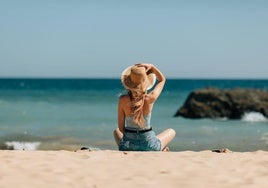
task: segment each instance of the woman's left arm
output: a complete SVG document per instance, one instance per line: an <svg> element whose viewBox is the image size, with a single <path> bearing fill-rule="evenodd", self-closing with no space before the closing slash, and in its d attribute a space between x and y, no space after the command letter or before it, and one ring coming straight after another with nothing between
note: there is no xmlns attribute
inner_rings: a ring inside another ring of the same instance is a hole
<svg viewBox="0 0 268 188"><path fill-rule="evenodd" d="M125 115L125 114L123 110L123 104L124 106L123 97L122 95L119 99L118 106L118 127L121 132L124 133Z"/></svg>

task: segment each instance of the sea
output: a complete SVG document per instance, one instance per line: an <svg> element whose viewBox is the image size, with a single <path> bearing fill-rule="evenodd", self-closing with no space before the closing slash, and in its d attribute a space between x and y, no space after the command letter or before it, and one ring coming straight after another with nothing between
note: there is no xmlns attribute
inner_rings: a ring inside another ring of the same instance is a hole
<svg viewBox="0 0 268 188"><path fill-rule="evenodd" d="M27 150L78 150L85 147L95 150L116 150L118 149L113 136L113 131L117 126L117 109L118 97L125 92L119 79L66 79L2 78L0 81L0 149ZM189 119L181 117L174 117L175 113L183 104L190 92L201 88L210 87L214 87L222 89L243 88L252 88L268 90L268 80L224 79L167 79L165 87L161 95L154 105L151 122L153 128L156 133L163 131L168 128L173 128L176 132L176 137L169 145L170 151L196 151L228 148L229 150L241 152L263 150L268 151L268 119L261 114L256 112L248 112L239 120L231 120L226 118L218 119Z"/></svg>

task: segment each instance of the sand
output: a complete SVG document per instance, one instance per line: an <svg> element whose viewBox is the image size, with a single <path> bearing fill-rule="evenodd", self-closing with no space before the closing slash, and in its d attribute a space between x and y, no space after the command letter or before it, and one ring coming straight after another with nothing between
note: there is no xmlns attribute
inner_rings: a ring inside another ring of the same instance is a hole
<svg viewBox="0 0 268 188"><path fill-rule="evenodd" d="M0 153L0 188L29 188L33 187L38 188L58 188L62 187L66 188L73 187L83 188L116 187L152 187L156 188L161 187L184 187L214 187L236 187L247 187L268 188L268 151L245 152L217 153L209 151L193 152L194 151L172 152L124 152L107 150L101 151L16 151L1 150Z"/></svg>

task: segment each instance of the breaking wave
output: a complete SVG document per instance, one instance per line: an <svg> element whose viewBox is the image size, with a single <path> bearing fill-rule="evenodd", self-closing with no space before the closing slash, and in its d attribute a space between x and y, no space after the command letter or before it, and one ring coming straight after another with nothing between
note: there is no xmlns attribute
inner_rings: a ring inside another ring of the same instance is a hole
<svg viewBox="0 0 268 188"><path fill-rule="evenodd" d="M39 148L40 142L24 142L12 141L8 141L10 142L5 142L5 146L6 145L8 149L15 150L37 150L38 146Z"/></svg>
<svg viewBox="0 0 268 188"><path fill-rule="evenodd" d="M247 112L249 113L245 113L242 118L242 121L251 122L259 122L268 121L268 119L262 114L258 112Z"/></svg>

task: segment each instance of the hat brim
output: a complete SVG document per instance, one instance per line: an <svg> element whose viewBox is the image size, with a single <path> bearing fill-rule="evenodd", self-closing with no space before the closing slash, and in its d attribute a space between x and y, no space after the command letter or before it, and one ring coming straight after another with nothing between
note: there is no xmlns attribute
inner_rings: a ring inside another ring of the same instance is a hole
<svg viewBox="0 0 268 188"><path fill-rule="evenodd" d="M132 89L126 85L124 81L125 81L125 77L128 77L130 75L131 69L131 68L136 65L133 65L128 67L122 72L121 77L121 81L123 85L126 89ZM148 83L147 90L148 90L152 89L156 82L156 75L154 73L150 73L149 76L147 73Z"/></svg>

